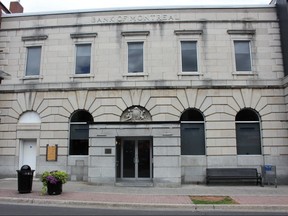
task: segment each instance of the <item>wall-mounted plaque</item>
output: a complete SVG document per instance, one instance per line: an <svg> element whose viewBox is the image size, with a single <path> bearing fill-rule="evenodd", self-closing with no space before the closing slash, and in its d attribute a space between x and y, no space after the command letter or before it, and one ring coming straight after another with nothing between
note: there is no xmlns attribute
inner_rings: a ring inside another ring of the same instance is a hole
<svg viewBox="0 0 288 216"><path fill-rule="evenodd" d="M50 147L48 143L46 146L46 161L57 161L58 150L58 146L57 144L55 145L51 145Z"/></svg>
<svg viewBox="0 0 288 216"><path fill-rule="evenodd" d="M112 149L108 148L110 149L105 149L105 154L112 154Z"/></svg>

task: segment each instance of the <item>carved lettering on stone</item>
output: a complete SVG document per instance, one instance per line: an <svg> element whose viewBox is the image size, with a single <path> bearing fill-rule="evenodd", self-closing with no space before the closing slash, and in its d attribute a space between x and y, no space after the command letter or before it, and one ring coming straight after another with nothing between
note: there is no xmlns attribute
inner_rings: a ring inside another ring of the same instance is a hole
<svg viewBox="0 0 288 216"><path fill-rule="evenodd" d="M171 22L180 20L179 16L175 14L146 14L142 15L125 15L101 17L92 17L91 20L92 23L97 24L117 23L126 23L145 22Z"/></svg>

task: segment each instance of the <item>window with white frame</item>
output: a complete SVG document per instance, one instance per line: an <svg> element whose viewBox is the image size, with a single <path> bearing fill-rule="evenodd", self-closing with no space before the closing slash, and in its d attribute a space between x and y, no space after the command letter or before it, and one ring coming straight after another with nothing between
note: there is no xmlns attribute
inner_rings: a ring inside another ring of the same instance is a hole
<svg viewBox="0 0 288 216"><path fill-rule="evenodd" d="M25 76L39 76L40 74L41 56L41 46L33 46L31 47L27 47L27 52L26 69Z"/></svg>
<svg viewBox="0 0 288 216"><path fill-rule="evenodd" d="M91 44L76 44L76 59L75 74L88 74L90 73L91 65Z"/></svg>
<svg viewBox="0 0 288 216"><path fill-rule="evenodd" d="M195 41L181 41L181 56L182 72L196 72L198 71L197 52L197 42Z"/></svg>
<svg viewBox="0 0 288 216"><path fill-rule="evenodd" d="M245 71L252 71L251 51L250 45L250 41L235 40L234 42L235 58L236 71L238 72Z"/></svg>
<svg viewBox="0 0 288 216"><path fill-rule="evenodd" d="M128 42L128 73L143 73L144 71L144 42Z"/></svg>
<svg viewBox="0 0 288 216"><path fill-rule="evenodd" d="M148 42L147 43L147 39L150 33L149 31L123 31L122 33L121 31L123 47L125 47L125 49L123 49L123 55L125 59L125 63L123 65L123 76L127 78L130 77L141 77L148 76L145 63L147 59L146 47Z"/></svg>

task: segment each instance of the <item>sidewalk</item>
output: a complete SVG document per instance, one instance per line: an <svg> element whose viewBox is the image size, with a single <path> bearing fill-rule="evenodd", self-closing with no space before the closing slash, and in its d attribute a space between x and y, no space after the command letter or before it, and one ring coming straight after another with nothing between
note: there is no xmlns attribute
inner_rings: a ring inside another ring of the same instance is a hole
<svg viewBox="0 0 288 216"><path fill-rule="evenodd" d="M0 179L0 202L19 203L46 205L57 205L89 207L106 207L129 208L179 208L187 210L240 210L263 211L284 211L288 212L288 186L281 185L276 188L273 186L267 186L263 187L257 186L226 186L186 185L182 185L182 187L176 188L142 187L128 187L102 186L90 185L84 182L69 182L63 185L63 194L54 196L46 195L41 195L41 191L42 183L38 180L34 180L31 193L23 194L18 193L17 179ZM196 205L192 203L189 196L229 196L239 204L233 205Z"/></svg>

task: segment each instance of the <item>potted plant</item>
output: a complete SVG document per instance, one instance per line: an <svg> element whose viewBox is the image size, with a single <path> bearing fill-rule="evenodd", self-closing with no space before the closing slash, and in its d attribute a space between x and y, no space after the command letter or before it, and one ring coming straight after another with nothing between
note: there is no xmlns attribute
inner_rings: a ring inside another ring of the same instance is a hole
<svg viewBox="0 0 288 216"><path fill-rule="evenodd" d="M60 171L57 170L53 171L49 171L51 172L45 171L41 176L41 180L43 184L42 191L42 193L46 193L46 192L50 195L58 195L62 193L62 185L66 183L68 179L68 174L64 171Z"/></svg>

